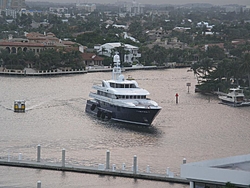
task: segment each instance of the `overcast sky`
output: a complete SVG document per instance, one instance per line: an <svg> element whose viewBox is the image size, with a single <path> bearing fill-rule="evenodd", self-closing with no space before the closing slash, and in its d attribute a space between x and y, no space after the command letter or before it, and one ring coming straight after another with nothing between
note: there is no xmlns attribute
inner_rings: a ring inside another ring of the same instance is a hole
<svg viewBox="0 0 250 188"><path fill-rule="evenodd" d="M211 0L136 0L136 2L143 4L177 4L196 3L208 3L216 5L234 4L245 5L250 5L250 0ZM83 3L106 3L125 2L131 2L134 0L49 0L47 1L58 2L71 2L73 1ZM41 1L43 0L39 0Z"/></svg>

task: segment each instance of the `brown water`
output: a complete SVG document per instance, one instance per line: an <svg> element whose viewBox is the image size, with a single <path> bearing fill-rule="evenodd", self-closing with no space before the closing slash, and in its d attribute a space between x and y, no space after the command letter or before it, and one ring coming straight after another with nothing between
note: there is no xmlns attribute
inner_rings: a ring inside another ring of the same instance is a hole
<svg viewBox="0 0 250 188"><path fill-rule="evenodd" d="M90 166L96 166L100 163L105 163L106 149L110 150L111 156L111 164L116 164L117 168L121 168L122 163L126 163L127 169L131 168L134 154L138 157L139 171L145 171L148 164L153 173L165 173L168 166L176 175L180 175L180 166L184 157L190 162L250 153L250 107L235 108L220 104L218 98L205 96L193 92L196 80L192 72L187 72L187 69L169 69L164 70L130 71L124 72L125 78L129 75L136 79L140 86L146 89L151 93L150 98L158 102L162 109L151 127L136 126L98 120L84 113L86 101L92 85L104 79L111 79L111 73L93 73L55 77L0 77L0 157L6 157L9 153L12 157L17 159L20 152L24 160L36 160L36 148L39 143L42 149L42 161L57 162L61 161L61 149L66 148L66 163ZM0 166L0 187L35 187L38 180L42 181L42 187L64 188L93 187L133 187L137 188L162 187L189 187L183 185L160 182L94 175L18 168ZM26 100L26 113L13 113L13 102L18 99ZM175 103L175 93L179 93L179 104ZM186 85L189 81L191 84L190 93Z"/></svg>

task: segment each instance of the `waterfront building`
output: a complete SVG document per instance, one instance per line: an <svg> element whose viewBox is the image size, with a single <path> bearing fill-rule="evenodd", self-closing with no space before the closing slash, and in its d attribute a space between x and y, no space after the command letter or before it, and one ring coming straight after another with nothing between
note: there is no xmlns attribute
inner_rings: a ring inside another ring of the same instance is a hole
<svg viewBox="0 0 250 188"><path fill-rule="evenodd" d="M84 64L88 67L103 67L103 60L105 59L99 56L94 53L85 53L87 52L83 53L82 52L81 56Z"/></svg>
<svg viewBox="0 0 250 188"><path fill-rule="evenodd" d="M5 49L10 53L18 53L16 52L20 50L23 51L32 51L36 54L38 54L42 51L47 49L66 48L72 48L72 46L76 43L69 41L63 41L59 39L52 33L51 32L42 34L34 32L30 32L32 33L26 33L25 36L27 38L13 38L12 35L9 35L8 39L0 40L0 49Z"/></svg>
<svg viewBox="0 0 250 188"><path fill-rule="evenodd" d="M250 154L246 155L243 155L225 158L211 160L191 163L181 165L181 177L188 179L190 182L190 188L221 188L228 184L236 187L234 188L241 187L249 187L250 183Z"/></svg>
<svg viewBox="0 0 250 188"><path fill-rule="evenodd" d="M139 48L135 46L128 44L123 44L119 42L114 42L116 43L106 43L102 45L98 46L95 46L95 50L96 48L99 55L104 55L110 57L112 56L115 51L117 51L118 48L124 48L124 55L122 59L123 59L125 63L129 63L138 62L138 58L142 57L140 56L142 55L138 52Z"/></svg>

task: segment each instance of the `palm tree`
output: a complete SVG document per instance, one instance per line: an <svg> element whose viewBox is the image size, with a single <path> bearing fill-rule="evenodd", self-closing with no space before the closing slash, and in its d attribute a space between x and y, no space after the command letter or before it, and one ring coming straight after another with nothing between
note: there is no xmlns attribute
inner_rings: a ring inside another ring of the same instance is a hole
<svg viewBox="0 0 250 188"><path fill-rule="evenodd" d="M199 77L205 78L209 75L210 75L211 72L214 71L215 66L214 61L213 61L209 58L205 58L195 64L193 67L193 68L195 72L198 76Z"/></svg>
<svg viewBox="0 0 250 188"><path fill-rule="evenodd" d="M250 86L250 53L245 53L247 54L243 55L243 57L240 67L240 71L241 69L242 73L246 75L248 80L249 88Z"/></svg>

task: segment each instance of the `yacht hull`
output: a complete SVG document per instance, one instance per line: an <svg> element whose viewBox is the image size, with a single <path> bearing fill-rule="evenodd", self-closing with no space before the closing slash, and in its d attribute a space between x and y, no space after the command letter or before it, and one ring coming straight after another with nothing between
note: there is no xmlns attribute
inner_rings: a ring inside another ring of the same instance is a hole
<svg viewBox="0 0 250 188"><path fill-rule="evenodd" d="M239 107L246 106L250 106L250 102L244 102L236 103L229 101L225 100L221 100L222 103L230 106Z"/></svg>
<svg viewBox="0 0 250 188"><path fill-rule="evenodd" d="M104 119L110 119L116 121L127 123L142 125L147 126L151 125L153 121L158 114L160 112L161 108L132 108L117 106L112 105L108 103L98 103L97 101L93 100L87 100L86 108L85 111L99 118Z"/></svg>

